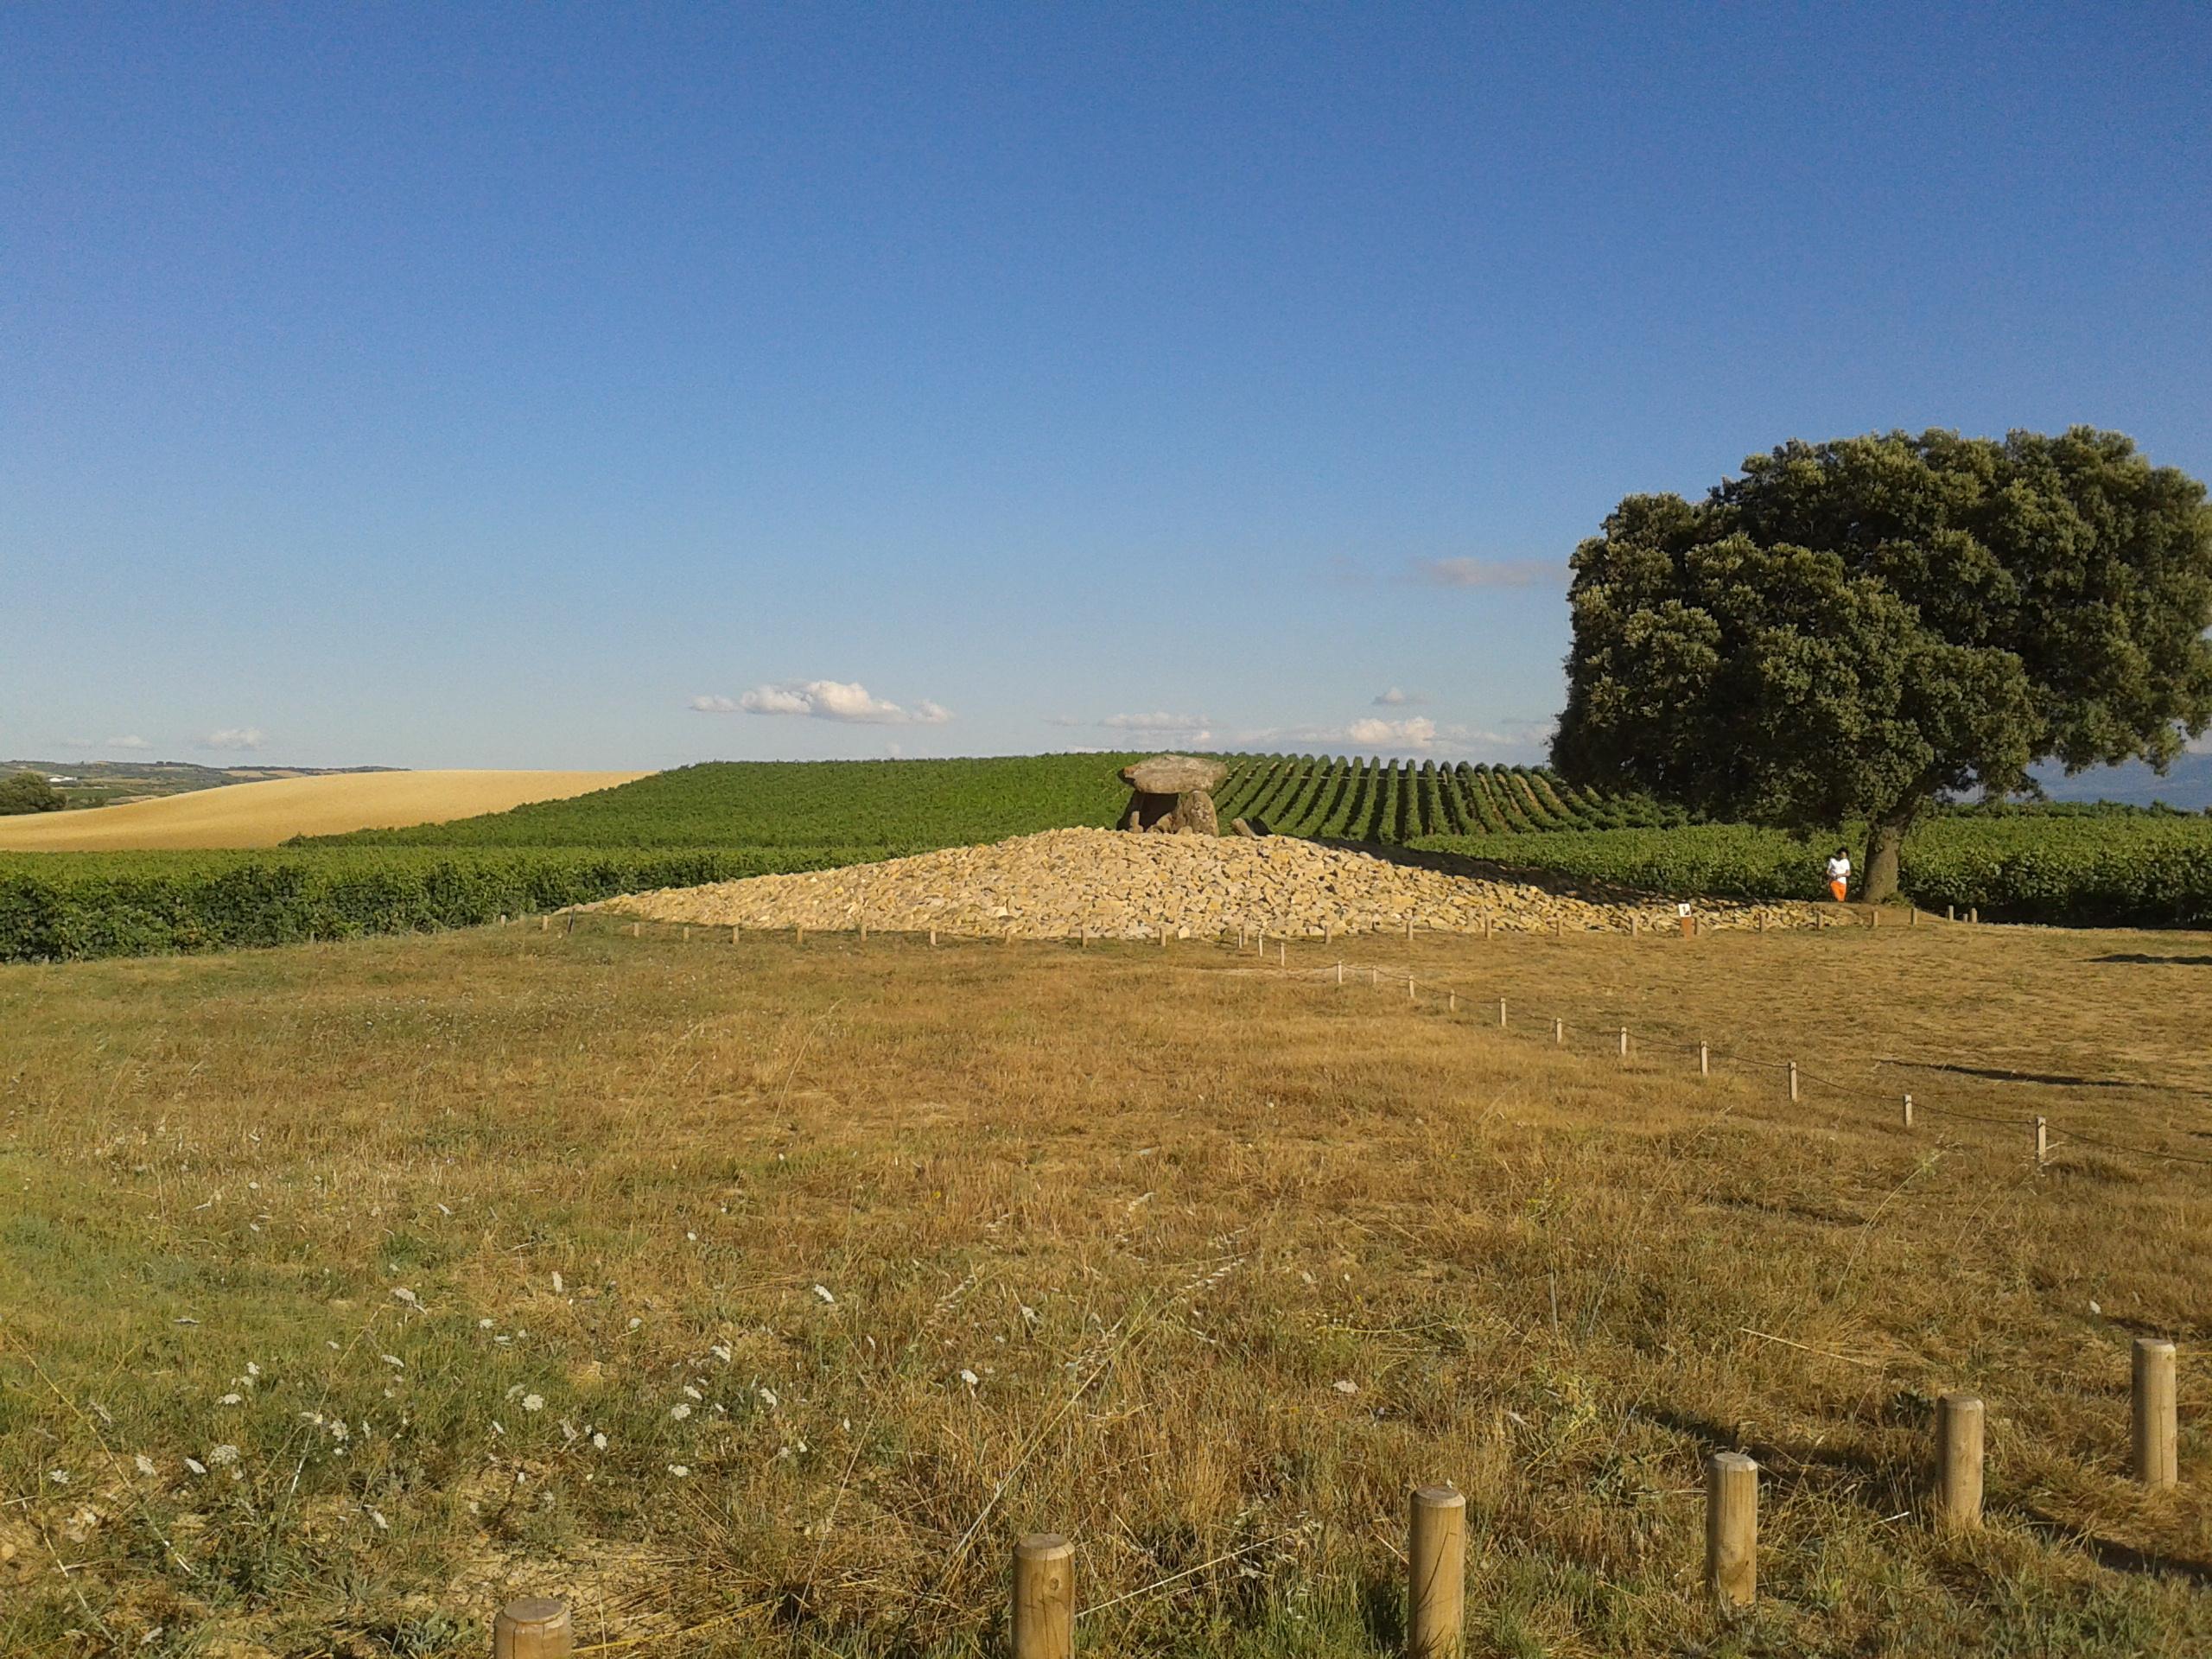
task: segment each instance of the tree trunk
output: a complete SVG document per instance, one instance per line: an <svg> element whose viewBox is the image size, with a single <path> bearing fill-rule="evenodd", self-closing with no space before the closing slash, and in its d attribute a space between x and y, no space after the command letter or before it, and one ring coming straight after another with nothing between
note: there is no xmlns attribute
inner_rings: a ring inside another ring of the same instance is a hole
<svg viewBox="0 0 2212 1659"><path fill-rule="evenodd" d="M1876 816L1871 821L1860 900L1872 906L1885 903L1896 896L1899 887L1900 852L1903 840L1918 810L1918 800Z"/></svg>

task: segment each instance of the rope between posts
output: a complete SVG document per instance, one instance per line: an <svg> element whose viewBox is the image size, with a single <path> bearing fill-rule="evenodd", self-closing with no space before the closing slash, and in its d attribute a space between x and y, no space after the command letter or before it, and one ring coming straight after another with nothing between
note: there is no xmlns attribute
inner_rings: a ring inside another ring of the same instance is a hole
<svg viewBox="0 0 2212 1659"><path fill-rule="evenodd" d="M1709 1061L1776 1071L1795 1071L1800 1084L1815 1084L1847 1097L1888 1106L1900 1098L1812 1073L1793 1062L1764 1060L1701 1045L1637 1039L1640 1050L1695 1053L1702 1047ZM2070 1141L2139 1156L2192 1165L2212 1166L2212 1157L2136 1146L2069 1130L2063 1134L2045 1119L2053 1146ZM2008 1116L1978 1113L1929 1102L1916 1093L1910 1096L1915 1111L2002 1128L2028 1128L2037 1121L2037 1115ZM1522 1017L1564 1032L1568 1024L1562 1016L1541 1009L1523 1008ZM1369 968L1372 983L1384 977L1412 985L1417 982L1414 976ZM1313 978L1324 979L1335 974L1338 967L1352 969L1356 964L1344 963L1310 972ZM1431 988L1452 995L1476 995L1432 980ZM1617 1022L1592 1029L1618 1030L1627 1028Z"/></svg>

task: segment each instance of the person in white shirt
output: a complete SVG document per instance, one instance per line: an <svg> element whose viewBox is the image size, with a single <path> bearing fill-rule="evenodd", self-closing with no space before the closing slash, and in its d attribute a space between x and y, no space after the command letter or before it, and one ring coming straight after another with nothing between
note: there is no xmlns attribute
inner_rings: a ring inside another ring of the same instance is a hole
<svg viewBox="0 0 2212 1659"><path fill-rule="evenodd" d="M1840 904L1846 901L1852 865L1845 849L1840 848L1826 861L1826 874L1828 887L1835 902Z"/></svg>

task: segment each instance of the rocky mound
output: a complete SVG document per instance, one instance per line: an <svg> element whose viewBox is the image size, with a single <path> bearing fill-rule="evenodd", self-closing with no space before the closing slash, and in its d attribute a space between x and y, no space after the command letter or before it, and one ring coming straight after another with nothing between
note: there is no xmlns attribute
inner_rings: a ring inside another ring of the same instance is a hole
<svg viewBox="0 0 2212 1659"><path fill-rule="evenodd" d="M1068 829L836 870L759 877L613 899L592 907L664 921L761 928L868 929L1037 938L1213 937L1246 928L1306 938L1414 928L1446 931L1586 930L1674 929L1675 905L1624 895L1584 896L1521 882L1467 875L1289 837L1254 839L1131 835L1090 829ZM1703 926L1810 925L1810 906L1700 902L1697 911Z"/></svg>

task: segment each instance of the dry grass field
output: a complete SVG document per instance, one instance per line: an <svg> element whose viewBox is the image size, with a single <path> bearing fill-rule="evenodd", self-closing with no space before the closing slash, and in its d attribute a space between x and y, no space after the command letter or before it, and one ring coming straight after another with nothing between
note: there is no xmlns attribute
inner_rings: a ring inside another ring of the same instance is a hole
<svg viewBox="0 0 2212 1659"><path fill-rule="evenodd" d="M2212 1158L2211 942L2202 937L1929 927L1668 938L1363 939L1340 989L1331 947L1293 945L1287 969L1220 945L946 944L904 937L629 937L597 918L582 925L0 972L0 1652L219 1656L479 1654L499 1599L524 1589L571 1597L587 1653L926 1656L999 1651L1008 1539L1045 1527L1077 1539L1085 1651L1280 1656L1393 1651L1407 1485L1449 1479L1469 1494L1470 1649L1478 1654L2189 1655L2212 1644L2212 1166L2086 1146L2069 1133ZM1725 1624L1700 1594L1702 1458L1717 1446L1750 1450L1764 1466L1760 1605ZM1955 1538L1923 1522L1934 1396L1963 1386L1990 1402L1989 1522ZM2127 1341L2141 1332L2182 1341L2182 1486L2147 1496L2127 1481ZM1724 1056L1709 1080L1661 1039L1704 1039ZM2056 1149L2039 1172L2022 1122L2041 1112ZM1804 1097L1745 1059L1799 1059ZM1901 1128L1893 1096L1955 1110Z"/></svg>
<svg viewBox="0 0 2212 1659"><path fill-rule="evenodd" d="M271 779L75 811L0 817L0 851L71 851L270 848L296 836L337 834L366 829L395 828L504 810L529 803L565 798L632 781L645 772L454 770L354 773Z"/></svg>

